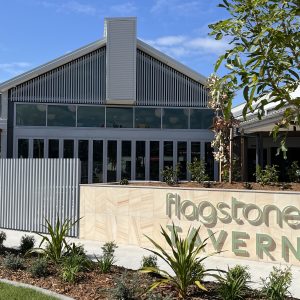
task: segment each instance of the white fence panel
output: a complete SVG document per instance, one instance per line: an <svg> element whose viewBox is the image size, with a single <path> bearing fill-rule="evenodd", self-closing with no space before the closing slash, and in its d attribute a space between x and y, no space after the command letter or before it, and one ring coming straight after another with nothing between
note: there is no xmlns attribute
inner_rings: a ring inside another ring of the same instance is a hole
<svg viewBox="0 0 300 300"><path fill-rule="evenodd" d="M58 217L62 220L69 219L75 222L79 217L79 194L80 172L80 159L0 159L0 228L38 232L45 233L45 219L49 220L53 225ZM79 236L78 232L79 224L77 223L70 231L70 236Z"/></svg>

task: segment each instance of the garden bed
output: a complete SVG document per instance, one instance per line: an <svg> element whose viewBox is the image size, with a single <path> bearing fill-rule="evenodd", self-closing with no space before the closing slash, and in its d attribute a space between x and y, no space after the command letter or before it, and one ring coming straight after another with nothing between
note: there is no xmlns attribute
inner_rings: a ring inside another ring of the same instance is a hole
<svg viewBox="0 0 300 300"><path fill-rule="evenodd" d="M68 283L62 280L60 267L50 262L48 264L49 274L45 277L33 278L29 270L32 265L37 258L35 255L27 256L23 256L24 262L23 268L14 271L9 269L4 266L4 258L8 253L12 253L16 255L21 255L17 250L5 248L1 250L0 259L0 277L7 279L32 285L53 291L73 298L82 300L101 299L119 299L114 296L123 284L129 289L129 293L133 293L135 297L127 299L175 300L179 299L173 288L167 285L157 288L153 293L145 293L150 284L155 280L155 277L149 275L143 274L138 271L128 270L121 267L113 266L110 272L106 274L100 273L96 263L92 262L91 267L84 272L79 272L75 283ZM194 287L190 287L188 299L195 300L208 299L212 300L217 299L221 299L218 295L218 284L214 282L203 282L208 291L206 292ZM245 300L260 299L265 299L259 295L258 291L250 290L244 298ZM285 299L297 299L289 297Z"/></svg>

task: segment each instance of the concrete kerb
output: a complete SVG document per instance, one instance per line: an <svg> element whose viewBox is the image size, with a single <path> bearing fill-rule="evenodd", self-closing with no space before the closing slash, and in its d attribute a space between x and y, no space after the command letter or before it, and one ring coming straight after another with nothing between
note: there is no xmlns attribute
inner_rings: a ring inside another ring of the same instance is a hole
<svg viewBox="0 0 300 300"><path fill-rule="evenodd" d="M28 288L34 290L43 294L49 296L59 299L64 300L74 300L73 298L62 295L49 290L38 287L31 285L19 282L12 281L4 279L0 279L0 282L15 286L16 287Z"/></svg>
<svg viewBox="0 0 300 300"><path fill-rule="evenodd" d="M261 287L261 278L266 278L272 270L273 266L284 267L285 265L281 265L277 263L256 261L234 258L227 258L215 256L207 258L204 263L206 268L214 268L226 270L230 267L237 265L237 264L247 266L252 276L252 287L257 289ZM130 269L136 270L139 269L142 257L152 253L140 247L127 245L119 245L115 252L116 256L116 265ZM36 238L37 244L41 241L41 237L34 233L10 230L0 229L0 231L4 231L7 235L7 239L4 243L5 247L17 248L20 243L20 240L23 235L34 235ZM102 255L101 248L103 243L95 241L84 240L73 238L68 238L68 241L82 244L84 247L88 256L93 260L95 256ZM294 297L300 298L300 286L298 283L300 279L300 267L292 266L291 267L293 278L292 284L289 290ZM168 271L170 271L170 269L165 262L159 259L158 262L159 266Z"/></svg>

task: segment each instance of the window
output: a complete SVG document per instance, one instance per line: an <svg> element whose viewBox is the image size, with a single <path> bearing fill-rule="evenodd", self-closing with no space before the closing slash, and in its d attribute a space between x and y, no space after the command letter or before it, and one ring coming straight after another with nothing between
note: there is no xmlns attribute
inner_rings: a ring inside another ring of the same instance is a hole
<svg viewBox="0 0 300 300"><path fill-rule="evenodd" d="M159 141L150 141L150 180L159 180Z"/></svg>
<svg viewBox="0 0 300 300"><path fill-rule="evenodd" d="M48 107L47 122L48 126L58 126L75 127L76 125L76 106L74 105L67 105L69 106L61 105L49 105Z"/></svg>
<svg viewBox="0 0 300 300"><path fill-rule="evenodd" d="M33 142L33 158L44 158L44 140L42 139L34 139Z"/></svg>
<svg viewBox="0 0 300 300"><path fill-rule="evenodd" d="M90 106L78 106L77 111L77 126L80 127L105 127L105 109L104 107Z"/></svg>
<svg viewBox="0 0 300 300"><path fill-rule="evenodd" d="M63 157L66 158L73 158L74 156L74 140L64 140L63 143Z"/></svg>
<svg viewBox="0 0 300 300"><path fill-rule="evenodd" d="M164 144L164 168L168 166L169 167L173 167L173 142L171 141L165 141Z"/></svg>
<svg viewBox="0 0 300 300"><path fill-rule="evenodd" d="M19 126L46 126L46 105L42 104L17 104L16 107L16 125Z"/></svg>
<svg viewBox="0 0 300 300"><path fill-rule="evenodd" d="M191 142L191 161L192 163L195 159L200 160L201 156L200 158L201 143L199 142Z"/></svg>
<svg viewBox="0 0 300 300"><path fill-rule="evenodd" d="M213 149L210 142L206 142L205 145L205 158L206 168L206 172L211 180L215 179L214 178L214 164Z"/></svg>
<svg viewBox="0 0 300 300"><path fill-rule="evenodd" d="M187 129L188 127L188 118L189 110L187 109L170 109L167 108L163 109L163 128L166 129Z"/></svg>
<svg viewBox="0 0 300 300"><path fill-rule="evenodd" d="M94 140L93 143L93 183L98 183L103 182L103 141L101 140Z"/></svg>
<svg viewBox="0 0 300 300"><path fill-rule="evenodd" d="M135 128L161 128L161 109L159 108L135 108Z"/></svg>
<svg viewBox="0 0 300 300"><path fill-rule="evenodd" d="M212 110L208 109L191 109L190 112L190 128L193 129L208 129L212 126L214 114Z"/></svg>
<svg viewBox="0 0 300 300"><path fill-rule="evenodd" d="M187 143L185 142L178 142L177 145L177 163L178 163L180 168L179 173L179 179L184 180L188 179L187 178Z"/></svg>
<svg viewBox="0 0 300 300"><path fill-rule="evenodd" d="M131 179L131 141L122 141L122 151L121 170L121 177L122 179L125 178L129 180Z"/></svg>
<svg viewBox="0 0 300 300"><path fill-rule="evenodd" d="M145 180L145 141L137 141L136 144L136 179L139 180Z"/></svg>
<svg viewBox="0 0 300 300"><path fill-rule="evenodd" d="M107 144L107 182L112 182L116 181L116 175L117 157L117 141L108 141Z"/></svg>
<svg viewBox="0 0 300 300"><path fill-rule="evenodd" d="M133 128L133 108L129 108L111 107L107 107L106 110L106 127L119 128Z"/></svg>
<svg viewBox="0 0 300 300"><path fill-rule="evenodd" d="M19 139L18 142L18 158L28 158L29 154L29 140L27 139Z"/></svg>
<svg viewBox="0 0 300 300"><path fill-rule="evenodd" d="M89 141L87 140L79 140L78 143L78 158L80 159L81 163L81 183L88 183L88 161L89 145Z"/></svg>
<svg viewBox="0 0 300 300"><path fill-rule="evenodd" d="M59 158L59 140L55 139L49 139L48 144L48 157L51 158Z"/></svg>

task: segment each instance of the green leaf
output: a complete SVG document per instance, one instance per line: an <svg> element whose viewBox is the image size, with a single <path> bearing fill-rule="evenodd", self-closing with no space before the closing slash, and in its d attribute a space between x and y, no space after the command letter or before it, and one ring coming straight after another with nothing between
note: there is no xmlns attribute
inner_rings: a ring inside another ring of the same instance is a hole
<svg viewBox="0 0 300 300"><path fill-rule="evenodd" d="M219 68L221 64L224 59L225 56L223 55L221 55L218 59L216 63L214 69L214 73L215 71L216 73Z"/></svg>
<svg viewBox="0 0 300 300"><path fill-rule="evenodd" d="M243 91L243 95L246 101L248 102L249 100L249 87L247 86L246 85Z"/></svg>

